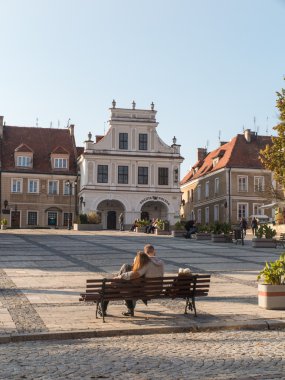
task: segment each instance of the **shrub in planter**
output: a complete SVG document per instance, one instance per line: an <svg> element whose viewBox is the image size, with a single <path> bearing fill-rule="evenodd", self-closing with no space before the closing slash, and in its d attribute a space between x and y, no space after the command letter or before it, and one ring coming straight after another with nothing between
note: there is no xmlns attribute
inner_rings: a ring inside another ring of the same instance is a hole
<svg viewBox="0 0 285 380"><path fill-rule="evenodd" d="M255 236L252 240L252 246L256 248L275 248L276 246L276 239L275 241L274 237L276 234L276 230L265 224L259 227L256 233L256 238Z"/></svg>
<svg viewBox="0 0 285 380"><path fill-rule="evenodd" d="M264 282L262 284L258 284L258 302L259 306L268 309L276 309L285 310L285 253L283 253L277 261L271 262L266 262L265 266L260 272L256 280L261 280Z"/></svg>
<svg viewBox="0 0 285 380"><path fill-rule="evenodd" d="M5 218L4 217L1 221L1 229L6 229L8 222L9 221Z"/></svg>
<svg viewBox="0 0 285 380"><path fill-rule="evenodd" d="M261 238L263 237L267 239L273 239L276 234L276 230L272 228L266 224L262 224L264 225L259 225L261 226L257 229L256 236L257 238Z"/></svg>

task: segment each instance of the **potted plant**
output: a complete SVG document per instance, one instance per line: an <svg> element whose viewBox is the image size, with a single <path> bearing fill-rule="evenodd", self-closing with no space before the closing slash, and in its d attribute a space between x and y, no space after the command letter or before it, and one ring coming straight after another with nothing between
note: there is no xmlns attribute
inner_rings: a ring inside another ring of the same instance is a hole
<svg viewBox="0 0 285 380"><path fill-rule="evenodd" d="M169 232L167 227L169 226L169 222L165 220L159 219L157 219L156 224L155 234L158 235L169 235Z"/></svg>
<svg viewBox="0 0 285 380"><path fill-rule="evenodd" d="M266 262L265 266L260 272L256 280L262 279L263 282L258 284L258 305L263 308L268 309L285 310L285 253L283 253L277 261L271 262Z"/></svg>
<svg viewBox="0 0 285 380"><path fill-rule="evenodd" d="M146 220L142 219L143 220L138 220L137 223L137 227L135 229L136 232L145 232L147 224L148 226L150 222Z"/></svg>
<svg viewBox="0 0 285 380"><path fill-rule="evenodd" d="M77 220L78 223L74 223L74 227L73 225L74 230L92 231L97 230L102 230L101 216L101 212L91 211L88 214L84 213L80 214Z"/></svg>
<svg viewBox="0 0 285 380"><path fill-rule="evenodd" d="M199 240L211 240L211 227L209 225L205 224L204 225L198 224L197 226L196 239Z"/></svg>
<svg viewBox="0 0 285 380"><path fill-rule="evenodd" d="M230 241L229 240L229 233L231 228L229 224L227 223L221 223L217 221L212 225L212 231L211 240L214 242L222 243Z"/></svg>
<svg viewBox="0 0 285 380"><path fill-rule="evenodd" d="M1 229L4 230L7 228L8 220L5 218L4 217L1 221Z"/></svg>
<svg viewBox="0 0 285 380"><path fill-rule="evenodd" d="M276 230L266 224L262 224L257 230L256 232L256 236L252 238L252 247L259 248L276 248L277 243L275 238L274 237L276 234Z"/></svg>
<svg viewBox="0 0 285 380"><path fill-rule="evenodd" d="M174 227L172 231L171 232L172 236L175 237L183 237L185 233L184 223L181 221L177 221L174 225Z"/></svg>

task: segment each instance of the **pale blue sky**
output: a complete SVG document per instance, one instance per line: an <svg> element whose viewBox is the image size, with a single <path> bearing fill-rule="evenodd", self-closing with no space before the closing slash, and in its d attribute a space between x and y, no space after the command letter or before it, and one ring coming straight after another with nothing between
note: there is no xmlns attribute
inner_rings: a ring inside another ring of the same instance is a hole
<svg viewBox="0 0 285 380"><path fill-rule="evenodd" d="M182 177L195 162L197 148L207 146L211 151L219 145L218 137L221 130L221 140L226 141L242 131L243 127L254 129L253 117L256 116L256 127L261 135L272 132L272 126L277 123L276 97L275 92L284 86L285 62L284 35L285 0L18 0L0 0L0 115L4 115L7 125L34 126L38 117L40 127L49 127L51 121L54 128L66 126L69 117L76 126L76 140L79 147L86 138L90 130L94 135L104 133L104 124L108 119L112 100L116 99L118 107L129 108L134 99L138 108L148 108L153 100L157 111L158 133L166 143L171 144L173 135L182 146L181 151L185 159L182 169Z"/></svg>

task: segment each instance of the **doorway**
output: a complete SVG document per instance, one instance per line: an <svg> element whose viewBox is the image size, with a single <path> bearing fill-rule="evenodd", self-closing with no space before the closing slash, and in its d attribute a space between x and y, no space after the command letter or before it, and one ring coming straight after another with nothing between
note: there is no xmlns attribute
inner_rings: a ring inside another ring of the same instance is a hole
<svg viewBox="0 0 285 380"><path fill-rule="evenodd" d="M20 211L12 211L11 214L11 228L20 228Z"/></svg>
<svg viewBox="0 0 285 380"><path fill-rule="evenodd" d="M116 212L114 211L108 211L107 214L107 229L114 230L116 229Z"/></svg>

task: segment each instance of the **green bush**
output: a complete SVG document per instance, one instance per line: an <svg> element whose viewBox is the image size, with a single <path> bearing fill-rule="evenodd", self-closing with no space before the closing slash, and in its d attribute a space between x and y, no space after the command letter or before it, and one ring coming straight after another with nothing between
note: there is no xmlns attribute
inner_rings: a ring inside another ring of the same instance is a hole
<svg viewBox="0 0 285 380"><path fill-rule="evenodd" d="M266 224L261 224L256 233L256 237L260 238L265 237L267 239L273 239L276 234L276 230Z"/></svg>
<svg viewBox="0 0 285 380"><path fill-rule="evenodd" d="M88 219L87 214L80 214L79 217L79 223L82 224L88 224Z"/></svg>
<svg viewBox="0 0 285 380"><path fill-rule="evenodd" d="M4 217L1 221L1 225L7 225L8 224L8 220L5 218Z"/></svg>
<svg viewBox="0 0 285 380"><path fill-rule="evenodd" d="M257 280L258 280L262 279L264 284L279 285L285 284L285 253L283 253L278 260L277 260L273 262L266 262L265 267L260 272L257 278Z"/></svg>

